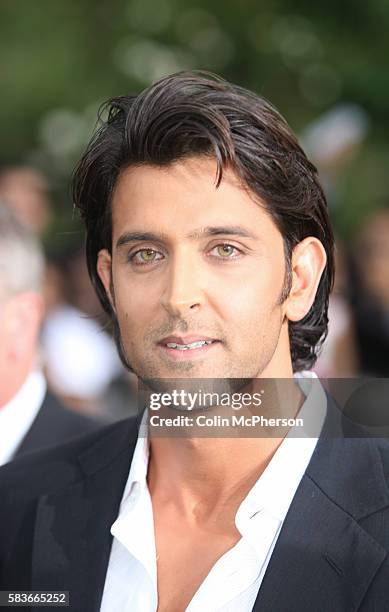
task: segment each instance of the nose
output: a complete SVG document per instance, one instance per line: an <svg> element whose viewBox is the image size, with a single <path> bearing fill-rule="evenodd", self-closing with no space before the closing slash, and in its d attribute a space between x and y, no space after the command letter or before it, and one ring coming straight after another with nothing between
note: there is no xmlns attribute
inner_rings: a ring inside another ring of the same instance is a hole
<svg viewBox="0 0 389 612"><path fill-rule="evenodd" d="M172 261L167 273L167 277L165 289L161 297L161 304L168 314L175 317L182 317L191 312L198 310L204 304L204 295L202 290L200 281L201 273L199 262L195 263L194 258L183 256Z"/></svg>

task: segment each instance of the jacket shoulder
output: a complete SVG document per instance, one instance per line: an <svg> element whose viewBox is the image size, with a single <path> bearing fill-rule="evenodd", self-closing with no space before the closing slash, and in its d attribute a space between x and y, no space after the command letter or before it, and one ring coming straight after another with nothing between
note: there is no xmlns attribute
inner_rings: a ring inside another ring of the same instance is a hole
<svg viewBox="0 0 389 612"><path fill-rule="evenodd" d="M14 458L18 457L24 454L51 447L61 444L96 430L107 424L107 422L97 420L96 418L78 413L64 406L59 399L50 393L47 393L40 409L36 417L26 435L17 450Z"/></svg>
<svg viewBox="0 0 389 612"><path fill-rule="evenodd" d="M100 427L99 429L70 441L48 449L32 452L17 458L0 468L0 496L2 503L35 498L41 495L54 493L71 484L75 483L84 477L88 471L97 471L105 466L121 452L129 448L130 441L136 439L138 426L137 419L132 417L112 424Z"/></svg>
<svg viewBox="0 0 389 612"><path fill-rule="evenodd" d="M65 406L58 397L49 392L48 391L42 405L41 411L47 419L51 416L53 421L57 421L61 426L65 426L73 431L82 434L91 432L102 426L110 424L108 422L93 416L80 413Z"/></svg>

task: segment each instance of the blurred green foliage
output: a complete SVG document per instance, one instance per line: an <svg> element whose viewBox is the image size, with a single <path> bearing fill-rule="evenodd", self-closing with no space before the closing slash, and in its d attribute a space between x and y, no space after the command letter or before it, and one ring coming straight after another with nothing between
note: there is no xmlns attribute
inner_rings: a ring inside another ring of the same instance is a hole
<svg viewBox="0 0 389 612"><path fill-rule="evenodd" d="M0 158L1 163L28 161L44 169L52 181L57 209L56 227L71 227L71 208L67 186L72 167L91 134L98 106L107 98L142 88L160 76L183 68L199 68L211 70L270 99L280 110L298 133L323 113L341 103L355 103L366 111L370 125L367 137L342 170L330 199L338 232L350 235L366 212L387 203L388 198L389 58L389 2L385 0L328 0L322 3L305 0L119 0L0 0L1 143Z"/></svg>

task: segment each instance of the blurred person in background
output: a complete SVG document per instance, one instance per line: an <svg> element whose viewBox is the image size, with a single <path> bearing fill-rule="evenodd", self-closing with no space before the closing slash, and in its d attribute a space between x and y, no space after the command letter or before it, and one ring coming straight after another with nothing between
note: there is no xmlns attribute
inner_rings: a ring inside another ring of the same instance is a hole
<svg viewBox="0 0 389 612"><path fill-rule="evenodd" d="M44 302L42 292L42 286L44 271L44 259L42 251L37 240L16 218L4 203L0 203L0 465L22 454L61 443L96 429L100 425L97 421L74 413L63 407L55 397L47 392L46 383L42 370L39 347L39 337L44 311Z"/></svg>
<svg viewBox="0 0 389 612"><path fill-rule="evenodd" d="M44 319L42 323L41 343L44 356L46 378L49 388L67 406L77 411L113 420L134 412L133 389L132 380L127 378L123 381L123 369L110 336L102 330L96 319L102 312L92 288L87 272L85 262L80 256L81 248L73 248L60 256L46 258L43 288L45 307ZM21 165L4 166L0 172L0 196L23 226L39 237L48 236L53 205L48 182L43 173L32 167Z"/></svg>
<svg viewBox="0 0 389 612"><path fill-rule="evenodd" d="M364 221L354 243L353 258L355 278L353 284L353 302L355 310L357 340L360 356L362 374L369 376L389 377L389 207L378 211L370 215Z"/></svg>

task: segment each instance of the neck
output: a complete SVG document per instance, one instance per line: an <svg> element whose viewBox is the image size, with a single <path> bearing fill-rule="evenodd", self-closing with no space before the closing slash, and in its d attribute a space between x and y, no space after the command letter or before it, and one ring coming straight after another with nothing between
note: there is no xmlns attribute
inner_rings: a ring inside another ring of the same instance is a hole
<svg viewBox="0 0 389 612"><path fill-rule="evenodd" d="M243 497L255 482L263 471L281 442L283 438L251 438L225 439L203 438L181 439L156 438L151 441L151 452L148 478L151 494L157 495L160 499L173 500L175 505L180 507L183 512L190 514L192 509L201 500L206 508L214 508L218 505L223 505L236 498Z"/></svg>
<svg viewBox="0 0 389 612"><path fill-rule="evenodd" d="M148 481L152 498L160 503L172 504L179 510L181 515L190 517L201 512L204 516L213 514L227 505L236 509L263 472L286 435L285 428L281 430L258 431L257 437L235 437L231 438L215 437L191 437L187 435L180 437L150 437L150 457ZM272 417L280 415L285 416L295 416L303 402L303 396L293 383L295 391L291 394L292 382L289 378L288 386L279 385L280 381L261 381L261 386L273 394L273 400L276 395L278 409L271 410L267 405L261 414ZM245 415L254 414L247 408Z"/></svg>

